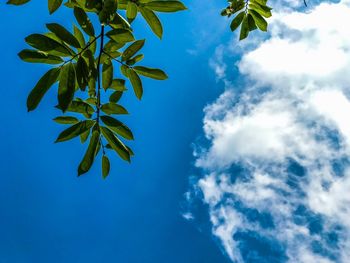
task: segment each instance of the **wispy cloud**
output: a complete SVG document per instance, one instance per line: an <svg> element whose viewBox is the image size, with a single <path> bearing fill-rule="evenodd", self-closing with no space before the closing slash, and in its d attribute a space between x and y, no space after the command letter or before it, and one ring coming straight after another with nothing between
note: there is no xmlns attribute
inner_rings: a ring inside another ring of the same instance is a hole
<svg viewBox="0 0 350 263"><path fill-rule="evenodd" d="M346 2L336 3L323 3L306 13L283 10L275 14L271 27L271 34L269 38L251 43L254 47L244 54L236 65L245 78L243 83L251 83L240 93L229 87L214 103L205 108L204 133L210 144L205 150L196 154L196 165L202 172L202 176L193 186L200 191L204 202L208 205L213 234L219 239L228 256L235 262L350 262L350 197L349 193L350 185L350 103L349 97L350 69L350 36L348 26L350 22L350 8ZM218 47L216 59L211 60L211 66L215 69L218 78L228 81L227 77L233 70L224 63L224 54L232 49L232 45ZM245 248L250 243L250 250Z"/></svg>

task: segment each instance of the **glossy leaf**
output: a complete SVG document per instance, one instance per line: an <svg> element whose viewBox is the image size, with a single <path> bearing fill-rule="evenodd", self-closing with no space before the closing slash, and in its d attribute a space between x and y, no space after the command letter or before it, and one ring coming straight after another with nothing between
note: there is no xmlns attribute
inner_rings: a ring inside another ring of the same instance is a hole
<svg viewBox="0 0 350 263"><path fill-rule="evenodd" d="M162 38L163 30L161 23L159 19L155 13L153 11L146 8L140 6L139 9L143 18L144 18L150 27L153 32L161 39Z"/></svg>
<svg viewBox="0 0 350 263"><path fill-rule="evenodd" d="M109 115L114 114L128 114L128 111L122 106L118 104L111 103L107 103L101 106L101 110L105 113Z"/></svg>
<svg viewBox="0 0 350 263"><path fill-rule="evenodd" d="M141 66L136 66L132 68L137 72L137 73L146 77L152 78L158 80L164 80L168 78L168 77L165 72L159 69L152 68Z"/></svg>
<svg viewBox="0 0 350 263"><path fill-rule="evenodd" d="M31 0L10 0L6 2L8 3L6 4L17 5L22 5L27 3Z"/></svg>
<svg viewBox="0 0 350 263"><path fill-rule="evenodd" d="M232 21L230 26L231 30L231 31L235 31L242 23L243 20L245 16L245 11L243 11L239 13Z"/></svg>
<svg viewBox="0 0 350 263"><path fill-rule="evenodd" d="M74 13L75 17L83 31L90 36L94 37L95 33L94 27L93 26L89 18L83 9L79 8L80 7L75 7L74 9Z"/></svg>
<svg viewBox="0 0 350 263"><path fill-rule="evenodd" d="M62 26L56 23L49 23L51 24L46 24L47 28L52 32L59 38L66 43L76 48L81 48L79 41L75 38L75 36Z"/></svg>
<svg viewBox="0 0 350 263"><path fill-rule="evenodd" d="M112 83L113 77L113 65L110 60L108 60L103 64L102 71L102 85L104 90L108 89Z"/></svg>
<svg viewBox="0 0 350 263"><path fill-rule="evenodd" d="M56 123L63 124L74 124L80 121L75 117L69 116L59 116L61 117L57 117L53 119Z"/></svg>
<svg viewBox="0 0 350 263"><path fill-rule="evenodd" d="M149 1L151 2L146 2L145 5L148 8L154 11L163 12L175 12L185 10L187 9L181 2L177 1Z"/></svg>
<svg viewBox="0 0 350 263"><path fill-rule="evenodd" d="M64 0L48 0L48 7L50 14L54 13L61 5L63 1Z"/></svg>
<svg viewBox="0 0 350 263"><path fill-rule="evenodd" d="M18 55L23 61L31 63L35 63L54 64L60 64L64 62L63 59L57 56L51 55L48 54L40 51L25 49L26 50L22 50Z"/></svg>
<svg viewBox="0 0 350 263"><path fill-rule="evenodd" d="M138 40L134 42L128 47L126 48L122 54L122 61L125 61L132 57L134 55L144 46L145 41L144 39L142 40Z"/></svg>

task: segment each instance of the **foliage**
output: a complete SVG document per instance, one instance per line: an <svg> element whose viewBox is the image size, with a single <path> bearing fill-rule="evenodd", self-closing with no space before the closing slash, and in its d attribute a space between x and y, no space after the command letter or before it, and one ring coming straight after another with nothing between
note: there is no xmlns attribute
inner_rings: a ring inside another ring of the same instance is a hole
<svg viewBox="0 0 350 263"><path fill-rule="evenodd" d="M161 38L163 33L162 25L156 12L175 12L187 9L181 2L172 0L68 0L64 4L62 0L48 0L48 9L51 15L62 6L72 9L76 20L72 32L61 25L56 23L45 24L48 32L44 34L32 34L25 38L26 43L32 48L22 50L18 55L24 62L48 64L52 66L40 79L28 96L27 103L28 112L36 109L47 91L55 85L57 89L57 108L64 114L55 118L54 122L70 126L59 134L56 142L63 142L79 137L82 143L88 144L85 154L78 168L78 176L88 172L97 156L102 153L102 174L104 179L108 176L110 169L110 162L106 153L113 150L123 160L130 162L134 152L125 144L125 140L134 140L133 132L123 123L117 119L117 115L128 114L128 110L119 103L120 99L127 90L127 82L132 86L135 95L138 99L142 99L143 91L142 77L158 80L168 79L166 73L159 69L138 65L144 57L141 51L145 43L145 39L135 40L132 23L140 13L157 37ZM27 3L31 0L8 0L7 4L22 5ZM90 19L94 15L99 21L99 25L97 30ZM116 65L120 66L120 73L117 78ZM126 18L121 14L124 10ZM102 100L108 97L108 101Z"/></svg>
<svg viewBox="0 0 350 263"><path fill-rule="evenodd" d="M267 0L228 0L229 4L226 8L222 10L221 15L229 17L235 15L231 23L230 27L233 32L240 27L239 39L242 40L248 37L249 33L254 30L258 29L262 31L267 31L268 24L265 18L271 17L271 12L272 8L267 6Z"/></svg>

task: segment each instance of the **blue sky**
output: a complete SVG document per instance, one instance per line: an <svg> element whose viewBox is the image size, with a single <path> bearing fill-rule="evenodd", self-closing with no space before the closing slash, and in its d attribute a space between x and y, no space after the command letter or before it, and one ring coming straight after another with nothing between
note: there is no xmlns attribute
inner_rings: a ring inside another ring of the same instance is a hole
<svg viewBox="0 0 350 263"><path fill-rule="evenodd" d="M57 144L52 143L63 128L50 120L60 114L54 108L57 96L52 88L35 112L26 113L26 97L38 79L47 70L45 66L25 64L16 55L25 45L23 38L32 32L45 32L45 23L58 22L71 27L71 13L63 8L54 16L49 16L45 5L36 0L24 7L0 6L0 21L6 31L1 41L2 59L1 69L3 124L0 133L2 140L0 166L0 263L54 262L167 262L304 263L345 263L350 261L350 198L347 193L350 186L350 126L347 121L350 114L349 73L350 61L348 24L350 9L348 0L337 3L309 4L308 10L302 7L302 1L288 0L270 4L275 7L268 34L255 33L239 44L236 35L229 32L228 23L218 15L222 5L209 0L186 1L189 11L161 16L165 31L163 40L159 41L142 21L135 21L136 37L147 38L144 65L162 68L169 74L169 80L161 82L145 80L144 100L138 102L131 93L121 99L131 114L122 119L133 130L136 140L131 144L136 154L130 166L113 156L111 174L107 180L102 180L98 163L84 176L77 178L76 169L85 151L78 140Z"/></svg>
<svg viewBox="0 0 350 263"><path fill-rule="evenodd" d="M147 37L145 65L163 68L170 77L167 82L145 81L145 93L142 102L138 102L131 93L122 99L130 113L124 120L133 130L136 139L132 145L136 155L131 165L126 164L113 155L111 175L107 180L101 180L99 164L95 165L90 173L80 178L76 178L76 169L85 151L78 141L60 144L53 143L62 127L50 120L60 113L53 108L56 102L55 91L49 92L36 112L26 113L26 96L38 79L47 70L45 66L25 64L18 59L17 53L25 47L24 37L34 32L44 32L46 22L59 22L69 27L72 16L63 9L51 18L47 13L46 5L36 0L24 7L12 7L2 4L0 22L6 32L0 44L4 54L0 77L2 82L3 106L3 123L0 133L2 139L0 169L0 262L182 262L229 262L208 232L200 232L196 226L182 218L181 204L188 185L188 177L193 163L191 143L201 131L202 108L221 91L215 88L215 76L207 65L208 57L204 52L201 56L190 56L186 50L195 46L193 31L193 12L163 16L165 32L163 42L156 39L144 23L137 23L137 37Z"/></svg>

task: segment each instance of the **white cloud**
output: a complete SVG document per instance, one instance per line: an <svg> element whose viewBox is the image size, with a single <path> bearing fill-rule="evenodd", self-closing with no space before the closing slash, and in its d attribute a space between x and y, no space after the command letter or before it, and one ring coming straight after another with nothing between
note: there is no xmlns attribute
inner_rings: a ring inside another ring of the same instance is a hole
<svg viewBox="0 0 350 263"><path fill-rule="evenodd" d="M350 36L348 26L350 22L350 8L346 2L336 3L323 3L307 13L284 11L276 13L271 23L271 36L244 54L237 65L246 82L252 84L240 93L228 88L213 104L205 107L204 132L211 145L206 150L196 155L196 166L202 170L204 175L196 184L203 194L203 200L208 206L214 235L220 239L227 254L234 262L244 262L244 256L241 252L242 239L235 238L235 234L250 231L273 242L278 242L284 248L279 253L291 262L307 263L312 262L350 262L350 220L350 198L348 194L350 187L350 101L349 97L350 69ZM233 69L226 67L224 53L233 50L231 44L227 47L220 46L211 64L219 78L225 80ZM264 214L268 218L265 226L246 211L253 211L260 220ZM244 167L244 173L235 171L232 166ZM328 240L330 235L338 236L332 241Z"/></svg>

